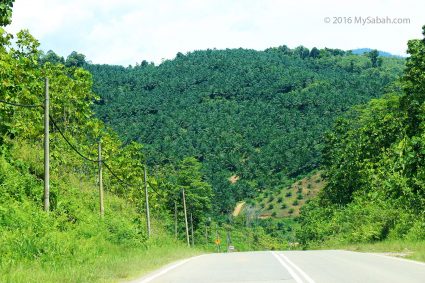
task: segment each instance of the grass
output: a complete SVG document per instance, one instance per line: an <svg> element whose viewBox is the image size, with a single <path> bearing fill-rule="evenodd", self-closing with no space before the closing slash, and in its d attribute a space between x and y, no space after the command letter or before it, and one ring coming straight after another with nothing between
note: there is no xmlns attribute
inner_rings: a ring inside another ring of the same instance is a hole
<svg viewBox="0 0 425 283"><path fill-rule="evenodd" d="M148 241L148 247L144 249L124 248L118 246L110 245L108 251L97 256L88 262L81 262L70 260L64 260L58 259L53 265L51 261L46 264L38 261L22 263L12 268L7 274L3 273L0 277L1 282L89 282L117 282L134 279L150 272L168 263L181 259L201 254L201 250L188 248L184 245L170 240L166 241L162 240L156 241Z"/></svg>
<svg viewBox="0 0 425 283"><path fill-rule="evenodd" d="M153 238L147 240L145 216L137 205L141 202L130 201L130 197L113 194L110 190L105 190L105 214L103 218L99 217L97 188L89 171L86 175L76 173L74 166L70 164L71 169L64 165L57 171L58 166L52 166L51 175L51 213L45 213L41 205L43 186L38 173L41 169L37 149L25 143L15 145L7 154L0 154L0 282L116 282L136 278L152 270L170 262L202 253L201 249L192 249L185 246L183 242L174 240L167 231L166 222L167 218L152 206L151 214L157 217L152 219Z"/></svg>

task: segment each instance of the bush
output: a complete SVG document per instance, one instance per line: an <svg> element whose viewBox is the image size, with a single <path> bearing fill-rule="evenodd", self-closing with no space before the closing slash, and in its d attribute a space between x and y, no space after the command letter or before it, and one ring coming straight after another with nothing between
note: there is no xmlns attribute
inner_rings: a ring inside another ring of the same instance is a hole
<svg viewBox="0 0 425 283"><path fill-rule="evenodd" d="M293 206L297 206L299 203L297 199L295 200L294 200L292 204Z"/></svg>

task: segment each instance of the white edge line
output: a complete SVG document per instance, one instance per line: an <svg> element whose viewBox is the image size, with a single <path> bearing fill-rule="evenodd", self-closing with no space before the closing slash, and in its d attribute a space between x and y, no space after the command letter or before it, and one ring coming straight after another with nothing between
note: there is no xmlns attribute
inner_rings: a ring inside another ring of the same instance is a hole
<svg viewBox="0 0 425 283"><path fill-rule="evenodd" d="M295 264L287 257L283 254L277 254L280 256L290 265L296 270L297 270L299 274L301 274L302 278L303 276L305 280L310 283L315 283L315 281L310 277L299 267Z"/></svg>
<svg viewBox="0 0 425 283"><path fill-rule="evenodd" d="M291 267L287 265L283 259L278 256L275 252L271 252L272 254L279 262L290 274L294 280L298 283L303 283L303 281L301 279Z"/></svg>
<svg viewBox="0 0 425 283"><path fill-rule="evenodd" d="M139 281L134 281L137 283L146 283L151 281L159 277L176 268L190 261L203 256L204 255L199 255L201 256L197 256L187 259L186 259L170 266L162 270L161 271Z"/></svg>
<svg viewBox="0 0 425 283"><path fill-rule="evenodd" d="M369 252L365 254L369 254L371 255L388 259L392 259L408 263L411 263L423 266L425 266L425 263L423 262L416 261L411 259L402 258L394 256L380 254L372 253Z"/></svg>

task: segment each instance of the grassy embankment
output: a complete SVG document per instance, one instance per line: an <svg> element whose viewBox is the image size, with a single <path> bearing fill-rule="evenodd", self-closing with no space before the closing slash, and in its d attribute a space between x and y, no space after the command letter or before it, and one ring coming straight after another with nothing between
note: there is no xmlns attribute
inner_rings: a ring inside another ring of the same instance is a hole
<svg viewBox="0 0 425 283"><path fill-rule="evenodd" d="M176 241L167 232L165 226L166 222L161 214L160 210L153 209L153 237L147 240L144 215L141 206L108 191L105 194L105 217L100 219L98 204L98 192L94 176L78 173L78 168L57 167L53 157L51 175L51 211L47 214L42 208L43 183L42 178L42 151L37 147L24 143L14 142L7 147L3 146L0 160L0 282L115 282L137 277L156 268L173 261L199 254L201 250L188 248L180 241Z"/></svg>

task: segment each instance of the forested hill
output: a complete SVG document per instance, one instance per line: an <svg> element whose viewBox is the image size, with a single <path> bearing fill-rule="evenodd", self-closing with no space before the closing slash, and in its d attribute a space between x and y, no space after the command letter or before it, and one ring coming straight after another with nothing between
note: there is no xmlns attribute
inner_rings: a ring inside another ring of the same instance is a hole
<svg viewBox="0 0 425 283"><path fill-rule="evenodd" d="M94 91L102 98L95 108L98 116L117 131L127 141L135 140L144 144L150 164L174 164L186 156L194 156L203 163L203 169L216 194L216 209L227 212L235 201L255 195L261 190L284 186L292 178L304 174L319 166L323 134L330 128L334 120L354 105L365 103L372 98L381 96L400 74L404 65L404 60L396 58L379 58L376 51L361 56L334 49L312 50L302 47L292 49L283 46L262 51L238 49L194 51L184 55L179 52L174 60L166 60L158 66L145 61L133 67L87 64L86 68L94 75ZM228 180L233 175L232 183Z"/></svg>

